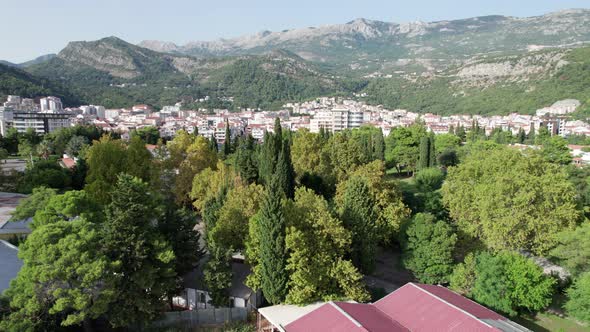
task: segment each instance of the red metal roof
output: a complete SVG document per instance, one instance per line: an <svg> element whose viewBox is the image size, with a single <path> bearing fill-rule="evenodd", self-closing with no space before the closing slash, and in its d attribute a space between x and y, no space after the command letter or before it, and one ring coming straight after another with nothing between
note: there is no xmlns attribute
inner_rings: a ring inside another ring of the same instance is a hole
<svg viewBox="0 0 590 332"><path fill-rule="evenodd" d="M477 306L482 307L474 302L471 304L464 303L448 294L443 294L445 291L454 295L454 293L444 288L436 286L424 287L425 285L420 285L409 283L373 304L386 314L394 319L404 326L412 331L501 331L480 320L472 314L456 306L452 303L445 300L447 298L463 306L472 311L482 315L483 318L495 316L474 307ZM503 317L494 313L496 315L504 320ZM430 292L436 290L436 294ZM442 295L444 298L438 297Z"/></svg>
<svg viewBox="0 0 590 332"><path fill-rule="evenodd" d="M332 303L327 303L313 311L292 322L284 327L287 332L325 332L335 331L366 332L367 330L355 322L349 319Z"/></svg>
<svg viewBox="0 0 590 332"><path fill-rule="evenodd" d="M376 332L401 332L410 331L399 323L381 311L376 307L370 304L365 304L342 302L335 302L335 304L343 310L350 316L364 327L367 331Z"/></svg>

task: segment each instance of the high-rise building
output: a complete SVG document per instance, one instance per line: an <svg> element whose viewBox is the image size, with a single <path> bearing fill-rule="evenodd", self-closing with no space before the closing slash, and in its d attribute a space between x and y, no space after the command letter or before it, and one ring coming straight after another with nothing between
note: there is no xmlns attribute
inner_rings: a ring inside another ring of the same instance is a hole
<svg viewBox="0 0 590 332"><path fill-rule="evenodd" d="M41 111L44 112L50 112L48 111L58 112L63 110L63 106L61 101L60 98L59 98L51 96L43 98L40 99Z"/></svg>
<svg viewBox="0 0 590 332"><path fill-rule="evenodd" d="M348 129L358 128L362 126L364 119L364 112L359 110L351 110L343 108L335 108L330 111L325 111L317 112L310 121L310 131L318 133L321 127L322 128L336 132Z"/></svg>

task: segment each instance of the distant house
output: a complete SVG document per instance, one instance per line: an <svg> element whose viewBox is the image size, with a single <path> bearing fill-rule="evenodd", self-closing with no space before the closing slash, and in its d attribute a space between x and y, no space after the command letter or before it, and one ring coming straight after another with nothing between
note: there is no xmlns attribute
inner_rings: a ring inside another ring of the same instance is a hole
<svg viewBox="0 0 590 332"><path fill-rule="evenodd" d="M13 238L23 238L27 236L27 235L31 233L30 224L34 218L29 218L19 221L11 221L5 220L7 221L0 222L0 240L9 240Z"/></svg>
<svg viewBox="0 0 590 332"><path fill-rule="evenodd" d="M303 332L336 331L378 332L415 331L493 331L520 332L529 330L486 308L442 286L408 283L375 303L369 304L363 304L351 302L329 302L321 304L314 304L306 307L284 306L273 306L259 309L257 328L259 332Z"/></svg>
<svg viewBox="0 0 590 332"><path fill-rule="evenodd" d="M211 298L204 279L204 268L206 264L206 259L203 259L198 267L184 276L184 291L173 299L174 305L189 310L194 310L210 308L215 308L210 302ZM232 285L228 292L228 299L226 307L245 308L252 310L258 309L262 302L262 297L260 292L254 291L245 285L246 278L251 272L250 267L242 261L235 259L232 263Z"/></svg>
<svg viewBox="0 0 590 332"><path fill-rule="evenodd" d="M0 294L4 292L10 285L10 281L15 278L22 267L23 263L18 257L18 248L7 242L3 240L0 240Z"/></svg>

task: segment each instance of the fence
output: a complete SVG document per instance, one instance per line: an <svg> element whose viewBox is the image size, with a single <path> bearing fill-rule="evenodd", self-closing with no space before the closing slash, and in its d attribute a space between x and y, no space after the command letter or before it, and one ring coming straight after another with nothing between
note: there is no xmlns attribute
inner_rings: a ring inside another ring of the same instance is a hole
<svg viewBox="0 0 590 332"><path fill-rule="evenodd" d="M203 325L215 325L238 321L247 321L247 308L208 308L189 311L166 312L161 318L150 323L150 329L157 329L173 327L181 330L190 329Z"/></svg>

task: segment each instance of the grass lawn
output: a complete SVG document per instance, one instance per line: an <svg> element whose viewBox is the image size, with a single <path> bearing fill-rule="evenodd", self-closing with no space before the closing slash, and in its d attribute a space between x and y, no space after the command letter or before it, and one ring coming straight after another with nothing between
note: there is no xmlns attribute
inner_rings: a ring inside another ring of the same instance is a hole
<svg viewBox="0 0 590 332"><path fill-rule="evenodd" d="M567 318L562 318L558 316L546 313L540 313L533 317L529 316L522 316L512 319L516 322L532 330L541 332L550 331L577 332L590 332L590 327L580 325L571 319Z"/></svg>

